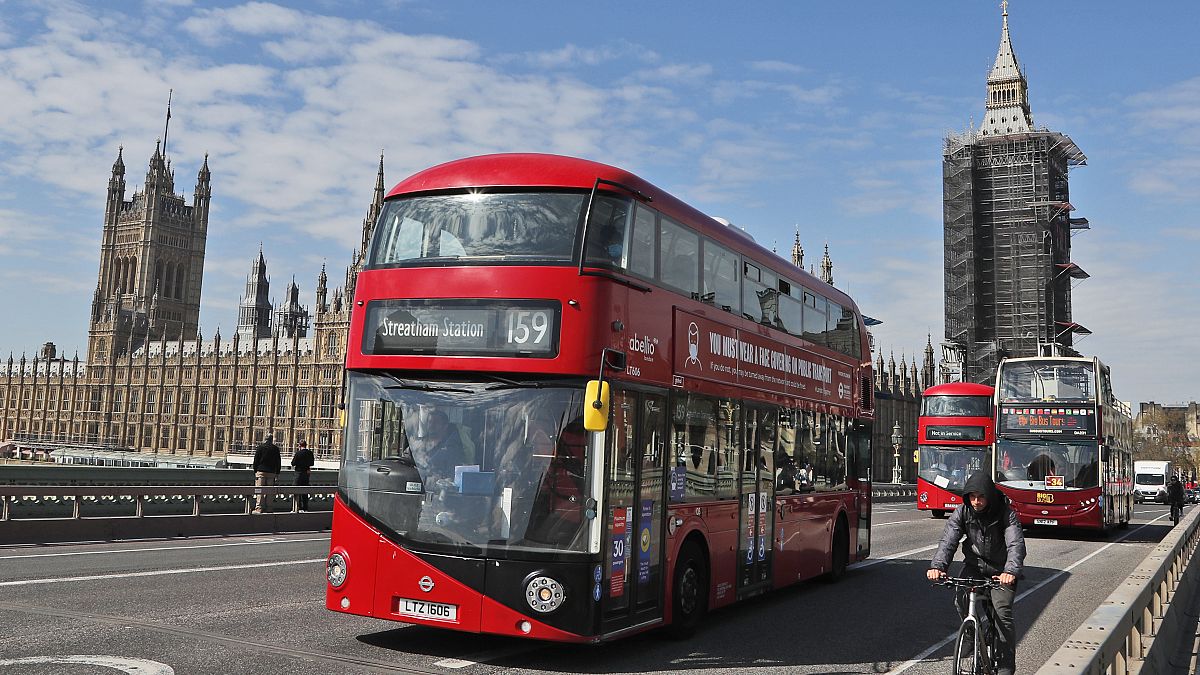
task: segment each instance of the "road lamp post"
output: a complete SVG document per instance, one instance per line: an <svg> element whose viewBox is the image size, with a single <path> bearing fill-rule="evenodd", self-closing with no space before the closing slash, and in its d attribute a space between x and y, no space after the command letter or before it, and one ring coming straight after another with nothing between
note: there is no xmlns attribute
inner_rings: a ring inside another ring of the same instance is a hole
<svg viewBox="0 0 1200 675"><path fill-rule="evenodd" d="M899 451L903 440L899 421L897 420L894 425L891 439L894 451L894 463L892 484L898 484L902 482Z"/></svg>

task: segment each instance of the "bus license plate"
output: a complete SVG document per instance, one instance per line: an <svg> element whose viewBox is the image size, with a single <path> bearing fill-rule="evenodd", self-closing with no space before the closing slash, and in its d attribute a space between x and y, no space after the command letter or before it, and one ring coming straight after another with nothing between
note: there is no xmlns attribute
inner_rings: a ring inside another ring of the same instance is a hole
<svg viewBox="0 0 1200 675"><path fill-rule="evenodd" d="M430 620L450 622L457 622L457 606L453 605L405 598L397 598L397 614L405 616Z"/></svg>
<svg viewBox="0 0 1200 675"><path fill-rule="evenodd" d="M1058 525L1058 520L1052 519L1039 518L1034 520L1034 524L1037 525L1052 525L1050 526Z"/></svg>

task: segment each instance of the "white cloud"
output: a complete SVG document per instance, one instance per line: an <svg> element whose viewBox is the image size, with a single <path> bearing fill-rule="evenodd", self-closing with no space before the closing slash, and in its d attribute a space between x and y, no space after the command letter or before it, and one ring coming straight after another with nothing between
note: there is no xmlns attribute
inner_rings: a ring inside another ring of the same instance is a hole
<svg viewBox="0 0 1200 675"><path fill-rule="evenodd" d="M624 40L619 40L599 47L584 47L574 44L568 44L558 49L541 52L532 52L499 58L501 62L520 60L533 67L545 69L556 68L568 68L581 65L591 67L610 62L626 59L644 63L654 63L661 57L653 51Z"/></svg>
<svg viewBox="0 0 1200 675"><path fill-rule="evenodd" d="M1181 202L1188 202L1200 200L1196 187L1200 182L1200 159L1193 156L1185 157L1161 157L1135 164L1130 171L1128 179L1131 188L1139 194L1155 196Z"/></svg>
<svg viewBox="0 0 1200 675"><path fill-rule="evenodd" d="M752 70L774 73L782 73L798 75L809 74L810 69L801 65L787 62L772 60L753 61L749 65Z"/></svg>

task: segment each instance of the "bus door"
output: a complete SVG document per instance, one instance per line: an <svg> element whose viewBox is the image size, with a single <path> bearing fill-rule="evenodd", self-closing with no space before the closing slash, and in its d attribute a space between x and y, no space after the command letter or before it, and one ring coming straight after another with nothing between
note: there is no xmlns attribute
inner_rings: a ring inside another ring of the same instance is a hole
<svg viewBox="0 0 1200 675"><path fill-rule="evenodd" d="M738 572L738 598L763 592L771 587L771 560L773 549L773 533L775 517L774 498L775 489L774 466L776 441L778 434L778 413L777 409L747 405L744 411L744 440L740 471L740 514Z"/></svg>
<svg viewBox="0 0 1200 675"><path fill-rule="evenodd" d="M605 507L605 557L597 570L594 596L601 600L602 632L606 634L659 619L663 616L663 578L665 470L666 397L660 394L618 391L613 394L611 422L608 431L607 451L608 495Z"/></svg>

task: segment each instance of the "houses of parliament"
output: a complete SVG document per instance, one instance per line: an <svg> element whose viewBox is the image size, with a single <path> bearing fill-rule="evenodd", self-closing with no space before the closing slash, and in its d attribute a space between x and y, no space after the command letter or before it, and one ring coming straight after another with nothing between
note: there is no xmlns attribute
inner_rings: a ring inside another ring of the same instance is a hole
<svg viewBox="0 0 1200 675"><path fill-rule="evenodd" d="M318 278L312 311L300 304L298 286L291 281L278 308L271 303L266 261L261 249L251 261L234 333L201 336L199 314L211 197L211 176L206 156L198 172L191 205L175 190L175 174L160 142L151 157L143 188L127 197L123 151L119 151L109 180L101 240L98 276L90 311L86 360L60 354L50 341L37 354L0 362L0 456L95 463L96 457L136 457L145 466L217 466L229 455L246 454L270 432L287 457L299 440L307 441L321 459L335 459L340 445L339 406L350 311L361 253L355 252L343 285L330 291L324 265ZM373 198L362 226L364 246L384 200L384 177L381 157Z"/></svg>

